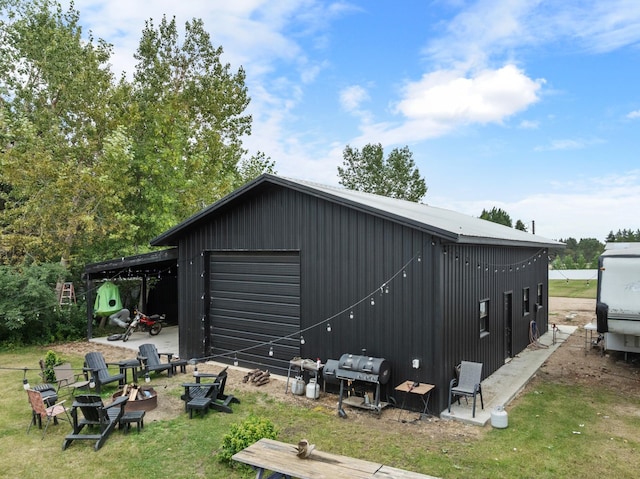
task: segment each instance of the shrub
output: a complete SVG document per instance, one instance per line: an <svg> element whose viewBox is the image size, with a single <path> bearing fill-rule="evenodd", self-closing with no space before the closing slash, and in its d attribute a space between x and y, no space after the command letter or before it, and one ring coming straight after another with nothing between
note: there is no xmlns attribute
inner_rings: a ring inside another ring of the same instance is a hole
<svg viewBox="0 0 640 479"><path fill-rule="evenodd" d="M232 425L229 432L223 437L221 450L218 454L218 461L233 465L231 459L234 454L253 444L263 438L276 439L277 435L277 431L272 422L268 419L256 416L252 414L247 417L242 423Z"/></svg>
<svg viewBox="0 0 640 479"><path fill-rule="evenodd" d="M63 361L61 357L55 351L49 350L46 354L44 360L44 381L51 383L56 382L56 378L55 374L54 367L60 365Z"/></svg>

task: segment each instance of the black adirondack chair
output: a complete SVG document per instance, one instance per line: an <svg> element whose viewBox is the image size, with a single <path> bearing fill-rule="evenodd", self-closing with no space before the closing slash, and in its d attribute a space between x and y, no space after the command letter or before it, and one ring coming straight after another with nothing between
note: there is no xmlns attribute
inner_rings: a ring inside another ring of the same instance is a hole
<svg viewBox="0 0 640 479"><path fill-rule="evenodd" d="M172 353L158 353L156 346L150 343L139 345L139 353L138 358L142 365L146 373L167 371L168 377L172 377L173 368L175 367L171 362ZM165 355L167 356L167 363L162 363L160 356Z"/></svg>
<svg viewBox="0 0 640 479"><path fill-rule="evenodd" d="M216 374L194 372L195 383L187 383L181 384L185 389L181 398L185 403L185 411L189 412L187 405L192 399L199 398L211 398L210 408L219 411L229 413L233 412L230 406L231 403L240 403L240 401L232 395L228 395L224 393L227 377L227 366L222 371ZM213 382L202 382L201 378L214 378Z"/></svg>
<svg viewBox="0 0 640 479"><path fill-rule="evenodd" d="M99 450L108 438L113 429L118 425L121 418L125 412L125 407L128 397L124 396L119 397L110 404L105 405L100 396L89 394L76 396L71 412L73 427L73 432L65 437L62 448L64 451L74 440L84 440L95 441L94 450ZM79 417L78 410L82 412L82 417Z"/></svg>
<svg viewBox="0 0 640 479"><path fill-rule="evenodd" d="M96 392L100 394L102 385L108 384L115 381L124 382L126 376L122 373L112 374L109 372L108 365L113 363L106 363L103 355L99 352L90 352L85 355L84 372L91 375L92 379L95 384Z"/></svg>

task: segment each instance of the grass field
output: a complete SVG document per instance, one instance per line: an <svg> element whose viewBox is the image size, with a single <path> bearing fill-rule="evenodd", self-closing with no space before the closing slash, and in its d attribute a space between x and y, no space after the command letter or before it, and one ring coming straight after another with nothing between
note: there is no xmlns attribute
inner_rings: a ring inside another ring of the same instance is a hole
<svg viewBox="0 0 640 479"><path fill-rule="evenodd" d="M588 281L584 280L549 280L549 297L556 297L581 298L595 299L597 292L597 280L592 280Z"/></svg>
<svg viewBox="0 0 640 479"><path fill-rule="evenodd" d="M532 382L532 389L509 408L509 425L507 429L478 428L474 426L461 426L460 434L439 435L436 429L401 423L389 418L339 419L335 410L320 406L296 407L281 402L261 392L241 393L241 405L234 405L234 414L210 413L204 418L189 419L185 412L167 420L146 422L142 433L115 431L100 451L94 452L90 442L73 443L67 451L61 451L62 439L71 430L66 423L50 427L44 440L37 428L25 433L31 415L26 395L22 389L23 367L35 365L46 349L26 348L20 350L0 352L0 385L5 392L0 398L0 450L6 454L0 474L4 478L75 477L79 475L93 478L150 477L236 479L255 477L255 473L247 469L230 468L215 459L223 437L233 423L239 422L252 413L270 419L279 430L279 440L296 444L301 437L308 437L322 450L378 462L443 478L497 478L530 477L553 478L566 477L599 478L605 475L619 478L636 477L640 466L640 420L637 413L639 401L627 393L598 385L587 388L574 385L569 379L557 383L540 375ZM154 377L151 385L168 395L179 397L185 375L177 375L172 378ZM82 357L67 357L76 368L82 365ZM107 400L116 388L112 387L104 390L103 397ZM474 434L465 434L464 428L473 428Z"/></svg>

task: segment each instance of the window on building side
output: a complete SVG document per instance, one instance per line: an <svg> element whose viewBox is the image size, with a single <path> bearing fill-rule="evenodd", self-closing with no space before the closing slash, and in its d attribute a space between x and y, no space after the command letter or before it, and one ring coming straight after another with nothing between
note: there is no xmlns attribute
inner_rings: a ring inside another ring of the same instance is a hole
<svg viewBox="0 0 640 479"><path fill-rule="evenodd" d="M489 299L485 299L479 302L479 317L480 335L481 337L485 336L489 334Z"/></svg>
<svg viewBox="0 0 640 479"><path fill-rule="evenodd" d="M541 283L539 283L537 287L537 298L536 303L541 307L543 304L543 284Z"/></svg>
<svg viewBox="0 0 640 479"><path fill-rule="evenodd" d="M523 304L522 302L523 308L523 315L528 315L530 311L529 288L527 288L529 287L523 288Z"/></svg>

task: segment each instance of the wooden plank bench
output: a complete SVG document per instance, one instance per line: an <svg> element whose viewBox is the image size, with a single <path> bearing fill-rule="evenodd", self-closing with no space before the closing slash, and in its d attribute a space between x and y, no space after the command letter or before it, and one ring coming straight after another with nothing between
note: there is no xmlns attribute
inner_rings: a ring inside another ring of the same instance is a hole
<svg viewBox="0 0 640 479"><path fill-rule="evenodd" d="M257 471L256 479L289 479L293 478L306 479L435 479L435 477L390 467L379 463L314 450L308 458L302 459L297 456L297 446L269 439L262 439L234 455L233 460L250 465ZM271 475L265 476L266 471L272 471Z"/></svg>

